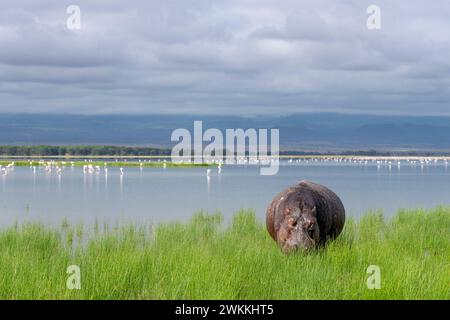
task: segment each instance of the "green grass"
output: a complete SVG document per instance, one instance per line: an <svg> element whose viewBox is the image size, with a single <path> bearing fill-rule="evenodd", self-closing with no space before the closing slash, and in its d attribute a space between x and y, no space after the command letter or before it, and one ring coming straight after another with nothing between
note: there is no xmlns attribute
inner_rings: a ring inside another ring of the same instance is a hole
<svg viewBox="0 0 450 320"><path fill-rule="evenodd" d="M179 168L198 167L205 167L212 166L215 164L203 163L174 162L168 161L167 162L159 161L143 162L133 161L72 161L54 161L54 165L61 166L65 166L69 167L73 165L73 166L77 167L81 167L85 165L99 166L103 167L106 163L108 167L158 167L156 168L163 167L165 163L167 167ZM28 161L20 160L16 161L13 160L9 161L0 161L0 166L6 166L14 161L15 166L38 166L40 165L39 161L35 160L26 160Z"/></svg>
<svg viewBox="0 0 450 320"><path fill-rule="evenodd" d="M400 211L394 218L387 220L379 213L367 213L357 221L349 219L342 236L324 248L306 255L300 253L284 255L269 237L263 224L257 220L252 212L239 212L225 227L220 215L197 214L187 223L114 227L97 223L90 227L63 221L60 227L47 227L37 224L16 225L0 231L0 299L450 299L450 207L427 210ZM73 264L81 267L81 290L68 290L66 268ZM381 269L381 290L369 290L366 285L368 265L378 265Z"/></svg>

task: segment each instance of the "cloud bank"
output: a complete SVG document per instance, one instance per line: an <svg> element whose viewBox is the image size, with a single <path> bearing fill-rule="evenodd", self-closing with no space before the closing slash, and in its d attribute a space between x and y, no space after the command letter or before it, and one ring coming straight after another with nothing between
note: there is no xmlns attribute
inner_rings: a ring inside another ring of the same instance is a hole
<svg viewBox="0 0 450 320"><path fill-rule="evenodd" d="M392 114L450 114L450 18L450 3L446 0L374 1L232 0L140 1L60 1L4 0L0 6L0 112L72 113L91 114L121 113L275 114L306 112L338 112ZM81 30L69 30L66 25L68 5L77 4L81 10ZM368 30L366 9L371 3L381 8L381 30Z"/></svg>

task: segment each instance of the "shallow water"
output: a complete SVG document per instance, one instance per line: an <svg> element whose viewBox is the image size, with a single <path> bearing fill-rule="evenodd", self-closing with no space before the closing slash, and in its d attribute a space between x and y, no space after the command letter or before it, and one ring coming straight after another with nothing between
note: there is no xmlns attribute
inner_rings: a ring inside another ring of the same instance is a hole
<svg viewBox="0 0 450 320"><path fill-rule="evenodd" d="M0 175L0 224L5 225L25 221L40 221L47 224L59 223L65 218L75 222L91 223L95 221L115 223L130 223L188 220L196 211L220 212L227 218L241 208L255 209L258 217L263 221L267 206L276 193L302 179L308 179L328 186L341 197L348 215L357 217L369 210L382 209L387 216L393 215L399 208L429 208L438 205L450 204L450 171L444 163L431 163L422 167L403 161L399 169L396 163L390 168L384 165L378 168L376 163L361 164L357 163L311 162L289 163L283 160L278 174L273 176L260 176L258 166L242 165L225 165L220 175L215 167L211 168L211 176L207 179L206 168L124 168L124 176L120 175L119 169L110 167L108 177L103 173L84 174L81 167L64 167L60 176L54 171L50 173L39 167L35 173L28 167L16 167L5 175Z"/></svg>

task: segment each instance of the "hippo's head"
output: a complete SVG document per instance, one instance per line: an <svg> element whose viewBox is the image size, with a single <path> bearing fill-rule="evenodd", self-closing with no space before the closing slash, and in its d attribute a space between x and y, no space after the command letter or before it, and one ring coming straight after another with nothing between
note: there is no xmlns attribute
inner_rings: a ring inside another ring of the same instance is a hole
<svg viewBox="0 0 450 320"><path fill-rule="evenodd" d="M303 251L307 251L310 250L316 246L319 240L319 229L316 216L316 208L315 206L311 208L306 206L302 206L294 208L285 208L284 212L284 216L277 233L277 241L284 253L287 253L295 251L299 249Z"/></svg>

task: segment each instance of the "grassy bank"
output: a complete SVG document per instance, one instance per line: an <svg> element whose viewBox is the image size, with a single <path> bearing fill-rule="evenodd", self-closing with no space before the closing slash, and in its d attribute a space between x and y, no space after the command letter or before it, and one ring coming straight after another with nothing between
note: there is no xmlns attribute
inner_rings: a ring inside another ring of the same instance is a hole
<svg viewBox="0 0 450 320"><path fill-rule="evenodd" d="M251 212L238 212L227 227L221 227L221 215L195 215L188 224L162 224L155 227L148 225L120 227L71 225L66 221L58 228L51 229L36 224L11 227L0 231L0 299L31 298L84 299L313 299L450 299L450 208L438 208L428 212L420 210L399 212L393 219L387 220L380 214L368 213L359 220L348 220L343 234L334 242L325 248L307 255L299 254L283 255L269 237L264 227ZM81 267L81 290L68 290L66 268L74 264ZM368 265L378 265L381 270L381 290L369 290L366 285Z"/></svg>
<svg viewBox="0 0 450 320"><path fill-rule="evenodd" d="M157 168L166 166L167 167L178 167L182 168L191 167L205 167L212 166L212 164L204 163L197 163L162 161L146 161L148 162L140 161L142 162L136 161L52 161L53 165L62 167L63 166L69 167L71 166L78 167L82 167L85 165L100 166L102 167L106 165L110 167L155 167ZM16 161L13 160L9 161L0 161L0 166L6 166L14 161L14 165L19 167L26 166L36 166L43 165L42 162L35 160L28 160L26 161L22 160ZM45 163L49 163L47 160Z"/></svg>

